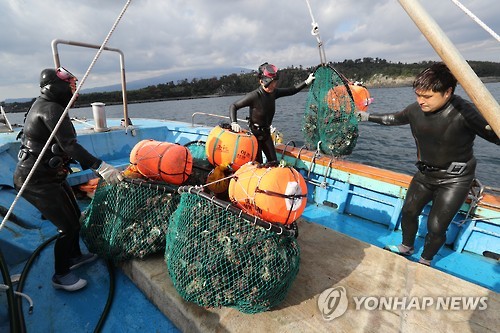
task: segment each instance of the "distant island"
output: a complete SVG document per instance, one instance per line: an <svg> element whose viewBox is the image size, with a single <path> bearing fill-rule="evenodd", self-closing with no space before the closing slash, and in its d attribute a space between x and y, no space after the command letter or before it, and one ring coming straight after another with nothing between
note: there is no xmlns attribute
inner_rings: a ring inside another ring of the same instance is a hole
<svg viewBox="0 0 500 333"><path fill-rule="evenodd" d="M253 90L257 85L256 71L245 73L236 73L228 75L215 76L208 78L199 78L179 80L175 82L171 81L134 90L127 90L127 96L129 103L139 103L164 100L222 96L242 94ZM344 75L348 80L360 82L368 88L411 86L415 76L435 61L425 61L417 63L392 63L383 58L365 58L331 63L336 70ZM88 107L92 102L99 101L109 105L122 103L121 91L81 93L74 107ZM477 61L468 61L469 65L484 82L500 82L500 63ZM287 87L305 79L310 72L314 71L315 67L290 66L280 70L280 86ZM26 112L34 101L32 100L27 102L1 103L6 112Z"/></svg>

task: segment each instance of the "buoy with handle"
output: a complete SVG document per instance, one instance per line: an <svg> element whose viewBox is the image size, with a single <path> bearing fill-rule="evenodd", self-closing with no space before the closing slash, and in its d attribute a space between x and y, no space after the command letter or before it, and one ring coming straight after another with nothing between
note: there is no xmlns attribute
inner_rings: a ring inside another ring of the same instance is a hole
<svg viewBox="0 0 500 333"><path fill-rule="evenodd" d="M209 162L216 167L220 165L224 165L228 166L234 171L238 170L240 166L250 161L254 161L257 155L257 147L258 145L256 137L250 132L245 130L238 132L234 132L228 128L224 128L220 126L217 126L209 133L206 144L206 154Z"/></svg>
<svg viewBox="0 0 500 333"><path fill-rule="evenodd" d="M229 194L230 200L243 210L249 214L260 218L269 222L279 223L287 225L292 223L298 219L304 211L307 200L307 187L304 178L298 171L291 167L275 166L269 167L263 166L255 162L250 162L239 168L235 173L229 184Z"/></svg>
<svg viewBox="0 0 500 333"><path fill-rule="evenodd" d="M130 164L136 167L134 168L146 177L153 180L160 180L173 185L180 185L188 179L192 171L193 160L190 151L185 147L177 144L152 140L142 140L135 145L130 154Z"/></svg>

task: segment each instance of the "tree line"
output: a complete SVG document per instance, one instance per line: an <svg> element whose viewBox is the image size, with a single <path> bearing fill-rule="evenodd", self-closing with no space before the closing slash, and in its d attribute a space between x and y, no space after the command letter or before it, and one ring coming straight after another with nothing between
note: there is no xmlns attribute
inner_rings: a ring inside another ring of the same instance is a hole
<svg viewBox="0 0 500 333"><path fill-rule="evenodd" d="M219 96L243 94L252 90L258 86L257 72L253 71L249 73L224 75L220 77L186 79L175 82L172 81L135 90L127 91L127 99L131 103L175 99L192 98L206 96ZM377 75L392 78L398 78L413 77L425 68L435 62L425 61L414 63L390 62L384 59L366 57L354 60L348 59L341 62L332 62L332 66L350 80L368 83L373 76ZM120 90L111 92L99 92L80 94L74 107L88 107L91 103L98 101L108 104L122 104L122 94ZM291 66L280 70L280 86L285 87L294 85L306 79L309 73L315 70L315 67ZM500 63L480 61L469 61L469 64L479 77L495 77L500 81ZM6 112L26 112L34 101L22 103L2 103Z"/></svg>

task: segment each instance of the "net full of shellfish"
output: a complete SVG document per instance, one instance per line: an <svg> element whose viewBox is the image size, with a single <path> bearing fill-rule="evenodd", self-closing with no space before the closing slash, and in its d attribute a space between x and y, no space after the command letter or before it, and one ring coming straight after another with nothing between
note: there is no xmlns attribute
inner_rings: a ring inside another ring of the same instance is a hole
<svg viewBox="0 0 500 333"><path fill-rule="evenodd" d="M150 254L163 252L165 247L165 237L170 216L175 210L180 199L175 187L162 183L139 179L129 179L114 185L110 185L100 180L92 201L88 208L84 213L82 221L81 236L88 249L102 257L116 262L134 258L143 258Z"/></svg>
<svg viewBox="0 0 500 333"><path fill-rule="evenodd" d="M296 225L285 226L272 224L248 215L231 205L224 207L224 202L207 196L205 192L187 190L182 193L179 205L171 217L166 239L165 261L174 286L181 296L186 300L205 307L233 307L244 313L256 313L266 311L283 301L299 270L300 250L296 237Z"/></svg>

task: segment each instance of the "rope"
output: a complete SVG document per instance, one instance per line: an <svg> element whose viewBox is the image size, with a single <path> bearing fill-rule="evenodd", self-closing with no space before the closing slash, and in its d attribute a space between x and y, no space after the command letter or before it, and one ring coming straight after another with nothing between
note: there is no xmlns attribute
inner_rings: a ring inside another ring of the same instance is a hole
<svg viewBox="0 0 500 333"><path fill-rule="evenodd" d="M326 65L326 57L322 42L319 33L319 27L317 23L314 18L312 10L310 4L308 0L306 0L306 3L308 7L312 22L311 23L312 26L311 35L315 36L318 43L318 47L320 58L320 63L324 65L325 63Z"/></svg>
<svg viewBox="0 0 500 333"><path fill-rule="evenodd" d="M210 185L216 184L216 183L224 181L228 179L234 178L235 176L234 174L223 178L218 179L212 182L204 184L205 185L198 185L199 187L204 188L209 186Z"/></svg>
<svg viewBox="0 0 500 333"><path fill-rule="evenodd" d="M234 174L218 179L212 182L201 185L197 185L197 188L204 188L217 183L220 182L224 181L228 179L236 178L236 175ZM242 174L247 173L254 171L254 169L250 169L243 172L239 172L239 173L238 177L242 178L241 177Z"/></svg>
<svg viewBox="0 0 500 333"><path fill-rule="evenodd" d="M283 235L289 237L295 237L298 235L298 231L296 223L289 225L293 229L288 229L286 226L273 223L263 220L255 216L246 213L231 204L217 198L207 193L202 191L202 187L198 186L180 186L178 189L178 194L187 193L199 196L209 201L219 207L226 210L247 221L265 229L276 233L279 235Z"/></svg>
<svg viewBox="0 0 500 333"><path fill-rule="evenodd" d="M0 225L0 232L4 225L10 216L13 210L19 199L24 191L27 184L31 178L34 172L40 163L43 156L47 150L55 135L62 123L69 110L70 106L74 103L78 95L78 94L100 55L104 49L106 45L117 26L122 17L129 6L132 0L128 0L124 7L117 18L112 27L95 56L88 68L85 74L80 83L77 87L71 99L67 105L64 111L51 134L47 140L35 163L32 168L25 181L20 189L8 211L5 216Z"/></svg>
<svg viewBox="0 0 500 333"><path fill-rule="evenodd" d="M452 2L456 5L470 17L486 31L490 34L499 42L500 42L500 36L497 34L483 22L469 10L457 0L452 0Z"/></svg>
<svg viewBox="0 0 500 333"><path fill-rule="evenodd" d="M79 123L89 128L94 128L95 126L88 123L86 119L84 120L79 119L75 117L74 117L70 119L72 120L70 121L74 121Z"/></svg>

